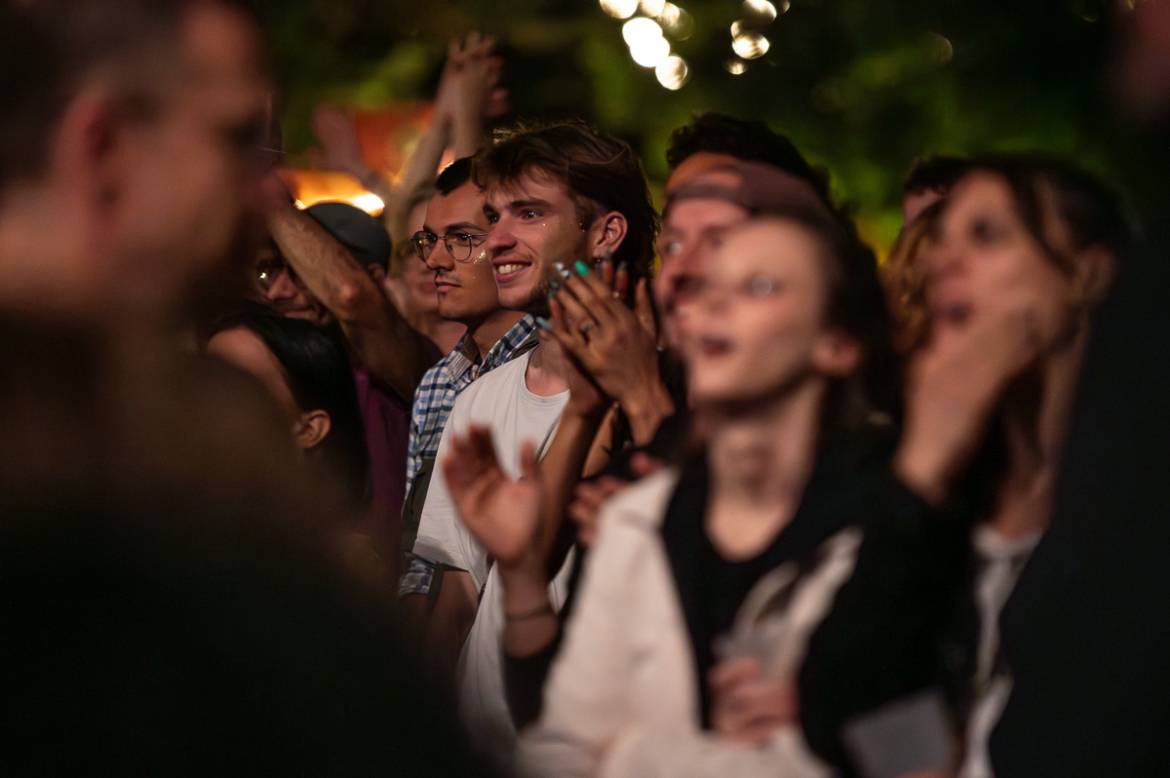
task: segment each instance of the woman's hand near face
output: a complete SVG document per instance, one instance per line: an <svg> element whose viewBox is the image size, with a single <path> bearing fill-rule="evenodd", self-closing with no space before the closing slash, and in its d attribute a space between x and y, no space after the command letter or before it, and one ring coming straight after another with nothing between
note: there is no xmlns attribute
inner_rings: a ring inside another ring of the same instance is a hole
<svg viewBox="0 0 1170 778"><path fill-rule="evenodd" d="M1006 290L1000 298L974 309L963 319L941 319L934 322L929 343L911 364L907 381L905 432L895 460L895 471L914 491L935 504L945 499L953 480L970 461L984 436L989 419L1009 384L1037 359L1042 344L1035 302L1026 290Z"/></svg>

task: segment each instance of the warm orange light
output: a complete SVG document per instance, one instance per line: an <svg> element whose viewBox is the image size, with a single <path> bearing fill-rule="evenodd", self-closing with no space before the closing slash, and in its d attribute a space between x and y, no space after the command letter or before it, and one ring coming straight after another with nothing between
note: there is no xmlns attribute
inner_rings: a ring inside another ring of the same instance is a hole
<svg viewBox="0 0 1170 778"><path fill-rule="evenodd" d="M320 202L335 201L347 202L375 216L381 215L385 205L378 196L366 190L356 178L347 174L333 171L290 169L281 169L279 173L281 178L289 188L297 202L297 207L306 208Z"/></svg>

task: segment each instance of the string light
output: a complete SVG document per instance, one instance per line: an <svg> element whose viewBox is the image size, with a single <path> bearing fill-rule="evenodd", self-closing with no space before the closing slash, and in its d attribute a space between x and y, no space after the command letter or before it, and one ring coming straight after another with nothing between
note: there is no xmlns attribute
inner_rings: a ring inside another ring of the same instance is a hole
<svg viewBox="0 0 1170 778"><path fill-rule="evenodd" d="M746 15L757 17L765 24L770 23L775 20L778 14L776 6L768 0L744 0L743 4L743 8Z"/></svg>
<svg viewBox="0 0 1170 778"><path fill-rule="evenodd" d="M734 38L732 42L732 48L737 55L747 60L760 58L767 53L770 47L770 41L760 33L752 32L744 32Z"/></svg>
<svg viewBox="0 0 1170 778"><path fill-rule="evenodd" d="M685 61L680 56L670 56L661 62L655 69L656 76L660 84L668 90L679 90L689 79L689 69Z"/></svg>
<svg viewBox="0 0 1170 778"><path fill-rule="evenodd" d="M638 10L639 4L639 0L600 0L600 5L604 12L613 17L619 19L626 19L630 17Z"/></svg>

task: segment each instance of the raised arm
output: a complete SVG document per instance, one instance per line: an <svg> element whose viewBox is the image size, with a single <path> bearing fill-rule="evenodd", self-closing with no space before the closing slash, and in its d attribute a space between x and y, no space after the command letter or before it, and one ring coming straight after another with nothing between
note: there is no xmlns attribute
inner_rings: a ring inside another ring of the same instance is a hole
<svg viewBox="0 0 1170 778"><path fill-rule="evenodd" d="M269 209L268 224L271 236L285 258L313 295L336 317L352 347L361 361L380 382L409 402L423 369L424 342L389 302L364 268L357 263L346 249L308 215L300 211L290 202L283 202Z"/></svg>

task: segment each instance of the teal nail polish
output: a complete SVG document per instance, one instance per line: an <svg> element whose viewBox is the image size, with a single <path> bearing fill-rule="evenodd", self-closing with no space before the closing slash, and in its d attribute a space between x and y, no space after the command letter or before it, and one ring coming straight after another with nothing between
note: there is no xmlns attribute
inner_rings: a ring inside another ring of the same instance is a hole
<svg viewBox="0 0 1170 778"><path fill-rule="evenodd" d="M574 268L579 276L584 277L588 275L590 270L589 266L584 262L580 260L575 262Z"/></svg>
<svg viewBox="0 0 1170 778"><path fill-rule="evenodd" d="M544 317L536 317L535 321L538 326L543 329L547 331L552 331L553 328L550 320Z"/></svg>

